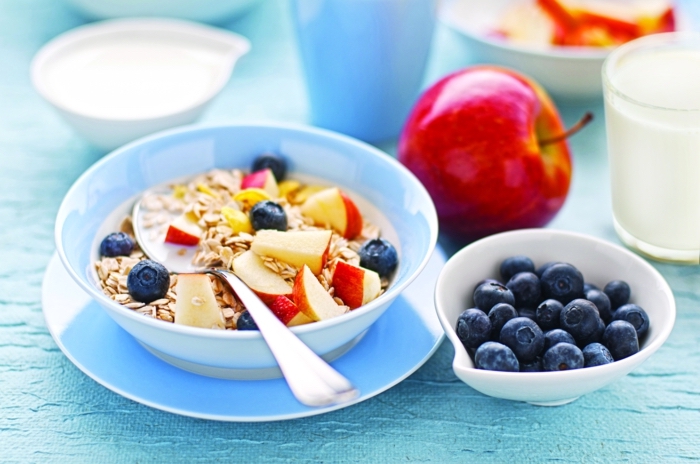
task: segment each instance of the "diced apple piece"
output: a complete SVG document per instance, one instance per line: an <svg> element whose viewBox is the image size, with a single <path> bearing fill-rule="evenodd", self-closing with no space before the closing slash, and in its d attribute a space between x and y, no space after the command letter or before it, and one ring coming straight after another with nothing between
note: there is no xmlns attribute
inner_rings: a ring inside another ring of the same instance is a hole
<svg viewBox="0 0 700 464"><path fill-rule="evenodd" d="M299 307L286 296L281 295L276 298L269 306L271 310L278 318L282 322L289 327L314 322L300 310Z"/></svg>
<svg viewBox="0 0 700 464"><path fill-rule="evenodd" d="M289 201L293 204L301 204L305 202L308 197L320 191L325 190L329 187L326 186L314 185L306 185L292 192L289 197Z"/></svg>
<svg viewBox="0 0 700 464"><path fill-rule="evenodd" d="M209 277L205 274L179 274L176 286L176 296L174 323L189 326L207 328L225 328L225 322L213 291Z"/></svg>
<svg viewBox="0 0 700 464"><path fill-rule="evenodd" d="M259 255L272 257L300 269L304 265L309 267L313 273L317 275L321 272L327 261L332 233L330 230L300 231L290 231L260 230L254 237L250 249Z"/></svg>
<svg viewBox="0 0 700 464"><path fill-rule="evenodd" d="M341 299L351 309L355 309L373 300L379 296L381 289L381 280L379 275L375 272L371 270L349 264L343 261L338 261L335 267L333 278L333 286L335 289L335 295Z"/></svg>
<svg viewBox="0 0 700 464"><path fill-rule="evenodd" d="M312 272L308 266L304 266L297 275L293 287L293 300L301 311L307 316L314 321L320 321L330 319L339 316L345 312L345 307L337 304L324 288Z"/></svg>
<svg viewBox="0 0 700 464"><path fill-rule="evenodd" d="M248 250L235 258L233 261L233 272L267 304L272 303L279 295L292 295L292 286L284 280L281 276L265 266L261 258L252 251Z"/></svg>
<svg viewBox="0 0 700 464"><path fill-rule="evenodd" d="M249 174L243 177L241 187L242 189L253 188L260 188L269 194L271 198L279 198L279 188L273 173L269 168L267 168Z"/></svg>
<svg viewBox="0 0 700 464"><path fill-rule="evenodd" d="M358 235L362 230L362 218L356 205L344 192L337 188L329 188L316 193L308 197L306 201L301 205L301 213L309 217L318 225L326 227L331 227L345 238L351 239Z"/></svg>
<svg viewBox="0 0 700 464"><path fill-rule="evenodd" d="M186 213L177 217L169 226L166 234L165 241L167 243L189 246L193 246L199 243L202 232L201 227L191 219L191 216Z"/></svg>

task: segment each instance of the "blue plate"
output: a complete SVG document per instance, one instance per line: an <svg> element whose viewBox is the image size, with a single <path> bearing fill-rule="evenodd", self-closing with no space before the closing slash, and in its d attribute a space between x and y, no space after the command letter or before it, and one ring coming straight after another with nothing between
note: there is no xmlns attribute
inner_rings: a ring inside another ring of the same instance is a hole
<svg viewBox="0 0 700 464"><path fill-rule="evenodd" d="M434 308L433 296L436 280L446 260L443 250L436 248L425 269L370 328L360 342L346 354L332 363L337 370L349 378L360 391L360 395L354 402L313 409L298 403L290 392L284 380L241 381L212 378L187 372L165 363L148 352L130 335L114 322L100 306L78 287L63 267L57 255L53 256L45 273L42 294L43 311L48 328L60 349L83 372L105 387L125 397L154 408L191 417L225 421L270 421L292 419L320 414L343 408L370 398L396 385L424 364L438 347L444 335ZM238 397L247 398L244 402L233 401Z"/></svg>

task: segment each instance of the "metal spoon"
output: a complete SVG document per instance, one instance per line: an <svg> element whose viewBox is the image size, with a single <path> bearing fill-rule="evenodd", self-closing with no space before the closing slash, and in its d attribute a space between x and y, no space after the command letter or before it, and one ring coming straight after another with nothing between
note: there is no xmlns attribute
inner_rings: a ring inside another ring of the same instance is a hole
<svg viewBox="0 0 700 464"><path fill-rule="evenodd" d="M277 362L290 389L299 402L308 406L321 406L349 401L357 397L360 393L351 383L308 347L274 315L256 294L241 280L233 273L225 269L215 268L197 268L192 264L193 250L188 253L180 254L154 240L148 239L148 233L143 226L143 212L142 203L148 192L135 203L132 213L133 230L136 240L144 254L150 258L163 264L170 272L179 273L199 272L215 275L234 292L245 306L256 323L260 332Z"/></svg>

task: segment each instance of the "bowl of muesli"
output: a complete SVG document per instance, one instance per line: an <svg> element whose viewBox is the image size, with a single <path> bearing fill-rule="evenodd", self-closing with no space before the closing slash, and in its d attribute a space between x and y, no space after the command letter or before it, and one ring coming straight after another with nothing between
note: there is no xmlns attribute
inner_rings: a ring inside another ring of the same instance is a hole
<svg viewBox="0 0 700 464"><path fill-rule="evenodd" d="M314 351L329 361L348 351L424 268L436 244L438 227L434 204L420 182L395 159L370 145L333 132L298 125L276 124L230 124L213 126L192 126L163 132L132 143L109 154L86 171L67 192L57 215L55 236L58 253L69 274L123 328L153 354L178 367L201 374L226 378L255 379L281 376L274 359L243 304L218 278L197 271L212 266L233 272L255 292L271 311ZM178 262L178 274L163 267L160 263Z"/></svg>

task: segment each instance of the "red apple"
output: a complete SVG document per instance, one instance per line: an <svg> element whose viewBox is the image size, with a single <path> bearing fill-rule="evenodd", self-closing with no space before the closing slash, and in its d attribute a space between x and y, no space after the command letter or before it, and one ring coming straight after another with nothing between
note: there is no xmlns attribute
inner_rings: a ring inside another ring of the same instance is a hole
<svg viewBox="0 0 700 464"><path fill-rule="evenodd" d="M293 301L305 315L314 321L319 321L328 319L342 315L345 311L344 306L339 306L324 288L313 273L311 271L308 266L304 265L297 275L293 287Z"/></svg>
<svg viewBox="0 0 700 464"><path fill-rule="evenodd" d="M290 300L287 296L280 295L273 300L269 305L270 310L275 314L280 321L289 327L314 322L304 314L295 303Z"/></svg>
<svg viewBox="0 0 700 464"><path fill-rule="evenodd" d="M377 298L381 291L381 280L378 274L371 270L349 264L343 261L338 261L334 269L333 278L333 286L335 289L335 296L339 297L351 309L355 309Z"/></svg>
<svg viewBox="0 0 700 464"><path fill-rule="evenodd" d="M241 189L254 188L260 188L270 195L271 198L277 198L279 195L279 188L273 173L269 168L266 168L249 174L243 177L241 185Z"/></svg>
<svg viewBox="0 0 700 464"><path fill-rule="evenodd" d="M170 224L166 233L165 242L175 244L189 246L193 246L199 243L202 230L198 224L190 219L190 217L186 213L179 216Z"/></svg>
<svg viewBox="0 0 700 464"><path fill-rule="evenodd" d="M448 75L425 91L414 106L400 137L397 158L419 178L429 192L436 206L441 230L458 242L464 243L495 233L513 229L545 226L563 206L569 188L572 168L568 145L561 135L565 133L558 111L545 91L534 81L512 70L490 66L475 66Z"/></svg>
<svg viewBox="0 0 700 464"><path fill-rule="evenodd" d="M331 227L340 233L345 239L352 239L362 232L363 220L358 208L355 204L344 192L337 188L328 188L315 193L307 198L301 206L301 210L303 214L311 218L315 224L326 227Z"/></svg>
<svg viewBox="0 0 700 464"><path fill-rule="evenodd" d="M259 296L262 301L269 304L281 295L292 295L292 286L289 284L277 273L265 266L262 260L257 254L249 250L234 258L233 263L233 270L236 275Z"/></svg>

